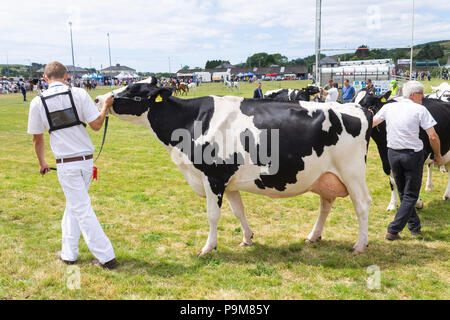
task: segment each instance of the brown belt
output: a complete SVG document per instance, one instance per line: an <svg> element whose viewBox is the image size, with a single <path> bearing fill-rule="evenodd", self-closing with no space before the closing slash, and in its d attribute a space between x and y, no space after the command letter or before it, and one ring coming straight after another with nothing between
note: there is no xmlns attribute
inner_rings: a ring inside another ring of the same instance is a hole
<svg viewBox="0 0 450 320"><path fill-rule="evenodd" d="M83 156L68 158L60 159L56 159L56 162L57 164L62 163L78 161L87 160L94 158L93 157L92 153L91 155Z"/></svg>

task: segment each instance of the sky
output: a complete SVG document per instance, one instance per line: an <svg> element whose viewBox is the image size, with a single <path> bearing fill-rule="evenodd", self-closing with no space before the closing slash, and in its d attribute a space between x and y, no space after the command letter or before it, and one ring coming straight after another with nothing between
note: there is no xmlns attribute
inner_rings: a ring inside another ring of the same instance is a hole
<svg viewBox="0 0 450 320"><path fill-rule="evenodd" d="M316 1L312 0L160 0L119 0L97 1L87 0L67 1L23 0L17 3L6 0L0 0L2 11L0 38L0 64L28 64L32 62L45 63L56 60L70 66L72 62L69 21L73 22L72 29L75 66L99 69L109 67L108 38L109 33L112 65L119 63L142 72L175 72L184 66L204 68L207 60L226 60L234 64L245 62L248 56L258 52L279 53L291 59L301 58L315 53L315 33ZM362 44L372 47L403 47L411 45L412 0L359 1L355 0L322 0L322 12L321 45L322 49L355 48ZM414 29L414 44L450 39L450 0L415 0ZM342 53L343 51L327 52L326 54Z"/></svg>

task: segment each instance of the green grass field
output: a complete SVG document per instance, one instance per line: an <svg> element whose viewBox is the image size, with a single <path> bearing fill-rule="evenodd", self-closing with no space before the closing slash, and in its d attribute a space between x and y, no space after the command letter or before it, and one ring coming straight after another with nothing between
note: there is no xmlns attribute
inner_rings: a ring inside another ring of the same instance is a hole
<svg viewBox="0 0 450 320"><path fill-rule="evenodd" d="M91 265L92 256L81 239L78 264L81 282L79 289L71 289L74 271L56 259L61 243L61 222L65 200L55 172L40 177L31 137L26 133L29 103L22 102L21 94L0 96L0 299L450 299L449 235L450 203L441 199L447 183L447 175L434 170L434 191L420 193L426 207L420 213L424 236L419 239L410 235L408 230L403 231L401 240L392 243L383 238L394 213L385 211L390 198L388 179L383 173L375 144L370 144L367 167L367 179L373 201L369 218L369 247L364 255L354 256L348 251L357 239L358 223L350 198L336 200L325 227L322 242L306 246L304 240L313 227L318 213L319 197L311 192L295 198L275 199L244 193L243 198L249 223L255 234L253 247L238 247L242 237L239 223L225 201L219 223L218 248L206 257L198 258L197 254L205 243L208 231L205 200L195 195L164 149L147 129L112 118L104 150L96 165L99 171L99 180L92 183L90 193L94 209L106 233L112 242L120 265L113 271L102 270ZM242 82L240 92L230 91L221 84L205 84L197 89L196 96L209 94L251 96L256 86ZM372 275L366 269L374 265L379 267L382 282L379 289L370 289L366 283ZM307 82L263 82L263 91L280 87L301 88ZM88 131L98 151L103 132ZM47 163L54 164L46 133ZM91 92L91 96L106 92L108 88ZM436 85L441 82L435 79L431 84Z"/></svg>

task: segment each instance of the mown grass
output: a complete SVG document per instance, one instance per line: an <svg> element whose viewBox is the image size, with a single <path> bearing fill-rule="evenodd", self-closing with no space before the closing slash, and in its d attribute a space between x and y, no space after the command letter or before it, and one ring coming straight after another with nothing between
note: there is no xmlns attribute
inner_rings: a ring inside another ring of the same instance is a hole
<svg viewBox="0 0 450 320"><path fill-rule="evenodd" d="M373 141L369 150L367 179L373 200L369 218L369 248L364 255L354 256L348 251L356 241L358 229L357 220L351 201L347 198L337 200L327 221L322 242L306 246L303 241L311 230L316 219L319 202L318 196L311 194L285 199L274 199L242 193L248 219L255 234L253 247L239 248L242 235L239 223L225 201L220 221L218 249L206 257L198 259L197 254L206 241L208 230L205 201L194 194L164 149L147 129L112 118L103 154L98 161L99 180L92 183L90 193L94 209L114 247L120 266L113 271L102 270L90 265L92 256L81 239L78 265L81 275L81 289L70 290L67 284L71 274L67 266L56 260L56 252L60 249L61 221L65 200L54 171L42 178L38 173L38 168L30 137L26 132L29 104L21 101L21 95L0 95L0 298L7 299L449 299L449 222L450 202L441 200L448 176L435 170L434 179L435 191L420 193L426 207L420 213L424 235L421 239L413 238L406 229L402 234L403 239L392 243L384 239L386 228L395 214L384 211L390 198L388 180L384 174ZM212 94L252 96L255 84L242 83L239 93L226 89L222 84L205 84L187 96ZM381 287L377 290L369 290L367 267L376 264L381 270ZM280 87L302 87L306 82L263 82L263 91ZM102 132L88 131L96 147L101 145ZM54 163L46 134L47 162ZM110 89L102 88L90 93L93 97Z"/></svg>

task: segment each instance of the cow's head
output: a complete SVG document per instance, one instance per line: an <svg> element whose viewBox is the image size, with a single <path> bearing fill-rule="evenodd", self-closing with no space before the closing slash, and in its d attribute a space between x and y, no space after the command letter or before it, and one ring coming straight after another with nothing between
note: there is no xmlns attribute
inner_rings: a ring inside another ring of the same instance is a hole
<svg viewBox="0 0 450 320"><path fill-rule="evenodd" d="M387 102L388 98L390 97L391 91L387 91L384 95L377 96L365 90L361 90L357 95L355 98L355 103L359 104L362 107L371 110L375 113L379 111L383 105Z"/></svg>
<svg viewBox="0 0 450 320"><path fill-rule="evenodd" d="M311 85L306 86L308 87L301 89L305 92L310 95L313 95L319 93L320 91L319 87L312 85Z"/></svg>
<svg viewBox="0 0 450 320"><path fill-rule="evenodd" d="M141 82L131 84L125 87L113 91L114 101L113 105L111 109L111 113L117 116L122 115L140 116L151 108L155 104L160 103L169 97L172 93L172 87L158 87L156 78L150 77L149 79ZM96 97L95 102L100 111L103 106L104 100L112 93L108 93L104 95Z"/></svg>

